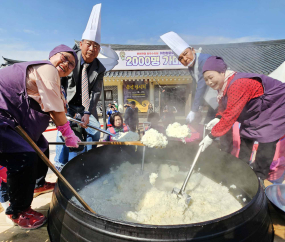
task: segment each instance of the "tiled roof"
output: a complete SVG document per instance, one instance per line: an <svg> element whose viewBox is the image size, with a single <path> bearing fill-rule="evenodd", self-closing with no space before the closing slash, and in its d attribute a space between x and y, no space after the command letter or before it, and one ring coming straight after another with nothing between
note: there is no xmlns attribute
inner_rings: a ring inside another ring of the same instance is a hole
<svg viewBox="0 0 285 242"><path fill-rule="evenodd" d="M169 50L169 47L166 45L129 45L111 44L102 44L100 45L107 46L111 46L112 49L116 51L124 50L125 51L142 50ZM77 45L72 48L75 49L79 47L79 43L80 41L75 40L75 45Z"/></svg>
<svg viewBox="0 0 285 242"><path fill-rule="evenodd" d="M1 64L0 69L5 67L5 66L14 64L15 63L20 63L25 61L23 61L15 60L6 58L2 56L2 57L5 61L5 63L3 64Z"/></svg>
<svg viewBox="0 0 285 242"><path fill-rule="evenodd" d="M162 70L138 71L109 71L105 73L105 77L126 77L126 78L130 77L134 77L153 76L188 76L190 75L188 70L173 70L167 69L169 70Z"/></svg>
<svg viewBox="0 0 285 242"><path fill-rule="evenodd" d="M221 56L232 70L243 72L265 74L267 75L276 69L280 65L284 62L285 58L285 39L280 40L264 41L257 42L237 43L226 44L206 45L192 45L195 49L202 48L202 53L205 53L213 55ZM169 47L165 45L124 45L110 44L111 48L115 50L165 50L169 50ZM79 43L76 40L75 43ZM108 44L102 44L108 46Z"/></svg>
<svg viewBox="0 0 285 242"><path fill-rule="evenodd" d="M285 39L281 40L265 41L258 42L238 43L227 44L205 45L193 45L194 49L202 48L202 53L205 53L213 55L217 55L223 57L225 61L231 69L241 72L250 72L268 75L284 62L285 58ZM111 71L106 73L106 76L121 76L123 77L142 76L147 74L155 76L188 75L187 70L159 70L157 71ZM169 47L165 45L124 45L110 44L110 46L115 50L165 50L169 50ZM13 60L3 57L7 64L11 64L22 61ZM75 41L74 49L79 42ZM101 44L103 45L108 46L109 44Z"/></svg>
<svg viewBox="0 0 285 242"><path fill-rule="evenodd" d="M249 43L245 43L222 45L209 45L202 47L202 53L221 56L232 70L243 72L250 72L268 75L270 73L280 66L284 62L285 58L285 40L280 40L276 41L270 41Z"/></svg>
<svg viewBox="0 0 285 242"><path fill-rule="evenodd" d="M9 62L18 63L24 62L26 61L15 60L7 58L6 58L2 56L2 57L6 62L11 63Z"/></svg>

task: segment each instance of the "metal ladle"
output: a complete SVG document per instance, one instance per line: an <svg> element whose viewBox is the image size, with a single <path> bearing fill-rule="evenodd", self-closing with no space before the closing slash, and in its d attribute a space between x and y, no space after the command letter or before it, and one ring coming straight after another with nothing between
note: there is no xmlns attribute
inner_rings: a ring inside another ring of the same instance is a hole
<svg viewBox="0 0 285 242"><path fill-rule="evenodd" d="M118 138L119 136L118 134L114 134L108 131L94 126L89 124L85 125L90 128L94 129L98 131L112 136L113 137ZM78 123L79 124L83 124L85 123L81 121L70 117L69 116L65 117L67 118L67 120Z"/></svg>
<svg viewBox="0 0 285 242"><path fill-rule="evenodd" d="M177 194L177 196L179 199L183 197L184 198L185 198L186 203L189 204L191 200L191 196L186 193L185 194L185 189L187 185L194 168L197 161L200 155L201 151L203 147L203 145L201 145L197 153L190 169L182 186L180 190L178 188L174 188L172 192L172 193Z"/></svg>
<svg viewBox="0 0 285 242"><path fill-rule="evenodd" d="M181 188L182 189L176 188L174 188L172 192L172 193L176 194L179 199L182 198L184 198L186 203L189 204L191 200L191 196L186 193L185 190L191 175L194 169L196 163L199 157L203 147L203 145L202 144L199 148L197 153L195 157L191 167L187 175ZM206 134L206 123L204 126L203 135L203 140Z"/></svg>

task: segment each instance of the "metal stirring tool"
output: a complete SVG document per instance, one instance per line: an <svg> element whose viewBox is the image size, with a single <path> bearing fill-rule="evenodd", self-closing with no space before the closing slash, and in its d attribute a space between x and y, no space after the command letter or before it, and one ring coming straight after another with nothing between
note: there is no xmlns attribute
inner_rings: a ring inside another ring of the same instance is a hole
<svg viewBox="0 0 285 242"><path fill-rule="evenodd" d="M191 167L181 188L182 189L176 188L174 188L172 192L172 193L177 194L177 196L180 200L180 198L184 198L187 204L189 204L191 200L191 196L186 193L185 190L185 189L187 185L191 175L194 169L196 163L200 155L201 151L203 147L203 145L201 145L196 155Z"/></svg>
<svg viewBox="0 0 285 242"><path fill-rule="evenodd" d="M142 161L141 168L141 172L143 175L144 168L145 154L146 148L144 145L143 150ZM145 133L146 131L146 126L147 124L149 128L151 126L151 122L144 122L143 125L143 129Z"/></svg>
<svg viewBox="0 0 285 242"><path fill-rule="evenodd" d="M90 128L94 129L100 132L102 132L106 134L111 135L113 137L118 138L119 136L118 134L114 134L108 131L94 126L89 124L85 125ZM81 124L83 124L83 122L79 120L72 118L68 116L66 118L70 121L75 122Z"/></svg>
<svg viewBox="0 0 285 242"><path fill-rule="evenodd" d="M191 196L186 193L185 190L191 175L194 169L196 163L199 157L203 147L203 145L201 145L198 150L198 152L197 152L191 167L187 175L181 188L182 189L176 188L174 188L172 192L172 193L176 194L179 199L184 198L186 203L189 204L191 200ZM203 138L205 137L206 133L206 123L204 126L203 134Z"/></svg>

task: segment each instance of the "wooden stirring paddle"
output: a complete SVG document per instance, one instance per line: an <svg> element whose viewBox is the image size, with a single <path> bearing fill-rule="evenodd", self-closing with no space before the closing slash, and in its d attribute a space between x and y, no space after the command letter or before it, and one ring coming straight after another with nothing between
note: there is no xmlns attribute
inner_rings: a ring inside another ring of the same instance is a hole
<svg viewBox="0 0 285 242"><path fill-rule="evenodd" d="M22 128L19 124L16 128L15 128L18 133L29 143L39 156L50 169L55 173L58 178L73 194L77 199L83 206L86 209L93 213L96 213L91 208L82 198L71 185L62 175L55 167L40 149L29 136Z"/></svg>

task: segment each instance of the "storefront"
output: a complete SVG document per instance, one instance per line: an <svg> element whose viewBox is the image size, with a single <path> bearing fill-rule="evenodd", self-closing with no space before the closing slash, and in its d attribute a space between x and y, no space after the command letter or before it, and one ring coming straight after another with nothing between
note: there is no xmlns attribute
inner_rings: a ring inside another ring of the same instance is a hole
<svg viewBox="0 0 285 242"><path fill-rule="evenodd" d="M178 115L183 116L188 113L191 105L191 87L192 79L187 68L186 68L179 63L171 50L143 50L127 51L123 49L119 50L117 48L116 52L119 57L119 64L111 71L107 72L104 78L105 96L106 104L117 100L119 112L124 112L124 104L125 104L131 101L135 101L140 113L147 113L149 102L154 106L156 112L160 112L166 104L176 106L178 113Z"/></svg>
<svg viewBox="0 0 285 242"><path fill-rule="evenodd" d="M167 91L168 95L166 96L171 98L171 102L174 102L175 104L179 102L179 106L183 105L180 109L180 113L183 115L181 111L184 108L184 113L188 111L190 106L191 94L190 96L191 89L189 84L191 83L191 78L187 72L182 76L173 76L169 75L161 76L147 76L127 77L109 76L110 72L106 74L109 75L104 77L104 84L105 90L106 104L110 103L113 101L117 101L119 111L122 112L124 111L123 107L126 101L130 101L134 100L141 113L142 112L147 112L148 103L152 103L154 106L156 111L159 111L164 102L161 89L160 90L159 85ZM142 89L138 90L138 95L134 95L130 96L130 89L133 95L135 89L143 85L147 87L143 89L145 93L142 93ZM142 84L146 81L150 82L148 85ZM181 90L182 88L180 95L176 95L179 93L176 90ZM171 94L173 89L175 91L173 97ZM131 84L126 84L126 82L130 82ZM127 88L128 92L125 92Z"/></svg>

